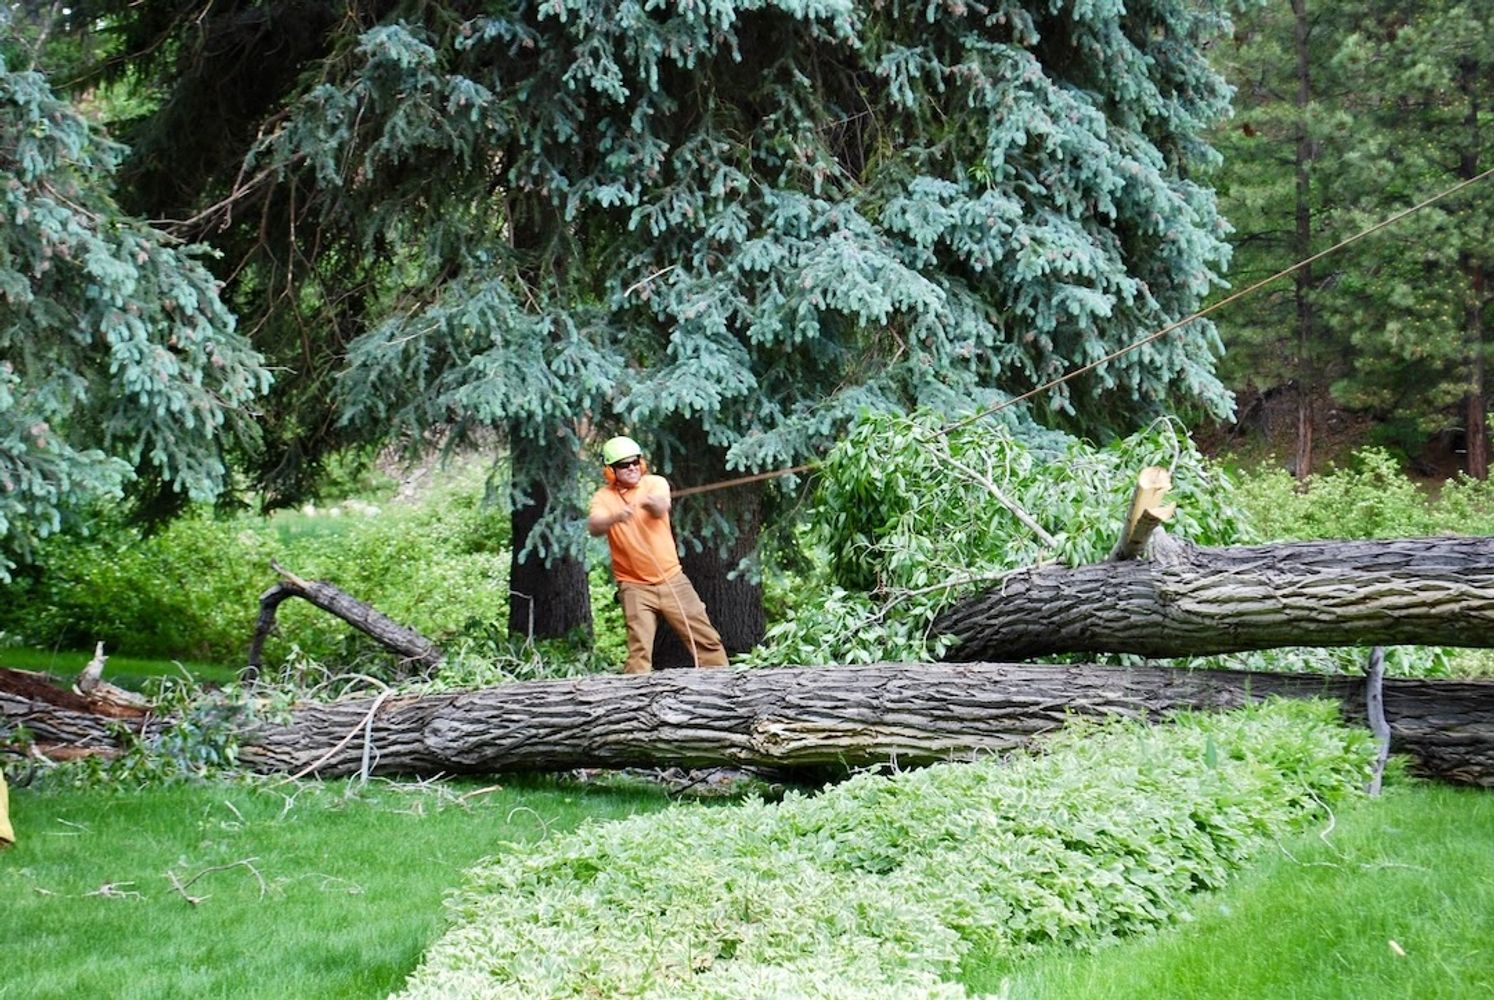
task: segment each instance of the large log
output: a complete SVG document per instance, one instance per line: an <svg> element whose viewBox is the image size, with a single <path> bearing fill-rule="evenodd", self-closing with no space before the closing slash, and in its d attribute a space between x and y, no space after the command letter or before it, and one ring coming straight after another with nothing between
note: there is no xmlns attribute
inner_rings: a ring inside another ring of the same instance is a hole
<svg viewBox="0 0 1494 1000"><path fill-rule="evenodd" d="M145 706L130 703L112 696L112 689L100 698L83 691L57 687L47 675L0 667L0 734L23 732L30 744L50 759L67 759L89 755L113 755L120 747L119 732L121 728L149 741L159 734L166 721Z"/></svg>
<svg viewBox="0 0 1494 1000"><path fill-rule="evenodd" d="M1046 566L1007 576L1000 586L956 603L936 620L934 630L956 637L949 660L1022 659L1058 653L1117 652L1156 657L1200 655L1291 646L1363 646L1409 644L1494 647L1494 538L1452 537L1370 541L1312 542L1225 548L1197 547L1159 534L1153 539L1152 560L1109 562L1070 568Z"/></svg>
<svg viewBox="0 0 1494 1000"><path fill-rule="evenodd" d="M1184 709L1225 710L1269 696L1338 698L1348 719L1366 721L1364 677L1140 668L985 663L720 671L667 671L639 677L601 677L512 684L477 692L413 699L366 699L302 708L287 727L263 727L245 736L240 759L255 769L346 775L367 767L372 773L494 772L595 767L735 764L787 769L798 767L859 767L888 762L912 765L1013 750L1077 717L1110 715L1156 718ZM1409 754L1422 773L1460 782L1494 786L1494 682L1386 679L1382 693L1395 752Z"/></svg>
<svg viewBox="0 0 1494 1000"><path fill-rule="evenodd" d="M644 676L605 676L512 684L476 692L368 698L299 706L285 724L264 723L241 734L240 762L260 772L320 775L482 773L597 767L736 764L777 768L852 768L887 762L912 765L1010 751L1078 716L1161 717L1181 709L1226 710L1269 695L1337 698L1349 720L1365 720L1364 677L1038 664L881 664L872 666L730 671L666 671ZM1494 786L1494 682L1386 679L1382 693L1394 751L1410 755L1418 771L1451 781ZM0 671L0 708L8 719L20 712L40 744L61 736L78 747L83 730L76 709L32 701L8 689L12 671ZM111 739L102 722L93 728L95 739Z"/></svg>

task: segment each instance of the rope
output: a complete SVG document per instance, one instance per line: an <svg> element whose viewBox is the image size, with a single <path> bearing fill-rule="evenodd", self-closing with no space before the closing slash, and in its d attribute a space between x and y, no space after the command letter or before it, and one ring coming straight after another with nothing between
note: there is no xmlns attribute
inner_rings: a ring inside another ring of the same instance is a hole
<svg viewBox="0 0 1494 1000"><path fill-rule="evenodd" d="M941 433L946 434L1006 408L1033 397L1142 347L1255 291L1391 225L1428 206L1494 174L1494 167L1428 198L1318 253L1308 257L1205 308L1167 325L1142 339L1026 392L943 428Z"/></svg>
<svg viewBox="0 0 1494 1000"><path fill-rule="evenodd" d="M936 436L942 436L1043 393L1136 350L1194 321L1202 318L1288 275L1398 222L1410 215L1494 175L1494 168L1490 168L1389 217L1326 249L1301 260L1215 303L1171 323L1131 344L1016 396L942 428ZM675 491L673 495L678 498L808 471L818 467L817 461L786 468L694 486Z"/></svg>

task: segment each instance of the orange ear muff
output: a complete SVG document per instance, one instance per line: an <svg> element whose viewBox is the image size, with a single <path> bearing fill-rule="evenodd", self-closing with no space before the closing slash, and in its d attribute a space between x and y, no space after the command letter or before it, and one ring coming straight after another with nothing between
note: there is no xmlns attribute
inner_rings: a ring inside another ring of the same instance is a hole
<svg viewBox="0 0 1494 1000"><path fill-rule="evenodd" d="M641 458L639 460L640 476L649 475L649 470L646 462Z"/></svg>

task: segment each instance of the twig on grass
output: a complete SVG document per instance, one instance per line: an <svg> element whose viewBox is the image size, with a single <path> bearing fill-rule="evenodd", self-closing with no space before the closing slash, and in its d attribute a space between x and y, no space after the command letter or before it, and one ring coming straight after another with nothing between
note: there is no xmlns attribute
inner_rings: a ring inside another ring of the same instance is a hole
<svg viewBox="0 0 1494 1000"><path fill-rule="evenodd" d="M135 884L132 880L131 882L105 883L98 890L82 894L86 897L98 897L123 899L127 898L140 899L146 899L141 892L126 888Z"/></svg>
<svg viewBox="0 0 1494 1000"><path fill-rule="evenodd" d="M458 803L465 804L469 799L503 790L503 785L494 784L460 794L457 798Z"/></svg>
<svg viewBox="0 0 1494 1000"><path fill-rule="evenodd" d="M166 875L173 887L193 908L209 896L196 897L189 895L186 891L190 886L204 876L210 873L228 870L238 867L244 867L253 874L259 886L261 900L267 895L268 889L263 877L253 863L259 860L256 856L223 865L208 867L185 881L181 881L174 871L168 870Z"/></svg>

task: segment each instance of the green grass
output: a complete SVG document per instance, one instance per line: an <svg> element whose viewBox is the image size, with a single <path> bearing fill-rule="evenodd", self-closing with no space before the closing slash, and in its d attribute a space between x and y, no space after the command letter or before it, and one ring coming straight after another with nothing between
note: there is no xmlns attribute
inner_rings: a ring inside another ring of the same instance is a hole
<svg viewBox="0 0 1494 1000"><path fill-rule="evenodd" d="M1259 1000L1264 997L1297 1000L1481 1000L1494 995L1494 792L1426 785L1393 787L1382 799L1357 802L1346 808L1332 828L1291 841L1224 891L1200 898L1194 919L1174 929L1085 955L1055 950L1014 964L983 963L979 957L967 958L964 982L974 992L1000 992L1004 978L1012 1000L1132 1000Z"/></svg>
<svg viewBox="0 0 1494 1000"><path fill-rule="evenodd" d="M478 859L503 852L506 842L531 840L573 828L584 820L614 818L665 807L665 796L649 788L575 786L531 779L486 792L480 783L446 785L439 794L375 783L361 790L344 783L279 787L211 784L132 790L37 790L11 786L11 815L19 843L0 857L0 941L9 942L0 999L61 1000L87 996L148 1000L175 998L282 998L380 997L397 988L444 926L443 896ZM194 905L172 886L170 872L182 882L202 875L184 891L202 901Z"/></svg>
<svg viewBox="0 0 1494 1000"><path fill-rule="evenodd" d="M664 808L664 795L641 786L585 787L544 779L500 780L501 788L470 780L426 789L375 782L363 790L344 782L287 786L212 784L144 789L11 789L11 812L20 842L0 857L0 939L11 943L0 1000L17 998L382 997L400 985L447 926L441 900L481 858L500 855L507 844L556 835L589 818L605 820ZM1224 890L1197 898L1191 921L1087 955L1058 949L1006 964L969 958L962 981L971 989L1027 1000L1130 998L1228 1000L1461 1000L1494 996L1494 792L1397 783L1382 798L1347 804L1333 823L1290 840ZM170 872L189 885L195 906L171 885Z"/></svg>
<svg viewBox="0 0 1494 1000"><path fill-rule="evenodd" d="M111 684L137 691L148 678L167 676L181 678L190 677L200 683L227 684L237 680L239 667L188 661L142 658L109 654L103 678ZM72 682L93 657L93 651L41 650L18 648L0 648L0 667L46 673L68 683Z"/></svg>

